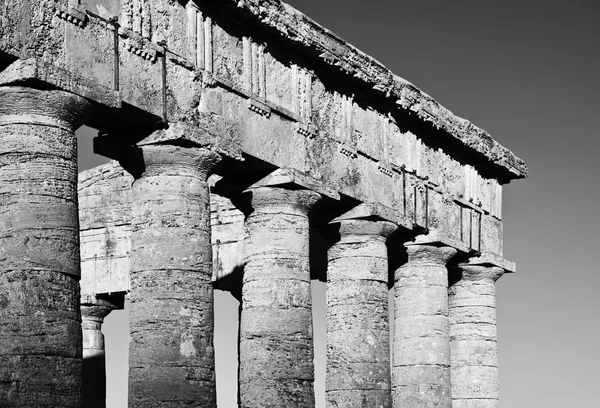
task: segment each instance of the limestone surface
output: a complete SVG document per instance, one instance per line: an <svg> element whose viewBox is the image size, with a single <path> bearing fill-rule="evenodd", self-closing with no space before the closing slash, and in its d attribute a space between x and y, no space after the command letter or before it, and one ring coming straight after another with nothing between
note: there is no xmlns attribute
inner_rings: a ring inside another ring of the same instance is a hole
<svg viewBox="0 0 600 408"><path fill-rule="evenodd" d="M391 408L392 401L391 396L389 327L387 302L388 294L388 262L386 238L396 230L397 226L391 222L363 220L342 220L339 227L341 240L330 249L328 255L327 289L326 293L327 305L326 319L327 343L326 407L358 407Z"/></svg>
<svg viewBox="0 0 600 408"><path fill-rule="evenodd" d="M452 402L450 372L450 340L448 313L448 272L445 265L457 252L455 248L444 246L422 245L407 245L408 261L395 272L395 313L394 342L392 370L392 392L394 406L401 407L407 406L418 408L452 408Z"/></svg>
<svg viewBox="0 0 600 408"><path fill-rule="evenodd" d="M131 335L130 350L129 407L183 407L191 404L216 408L213 336L213 303L209 192L207 178L219 159L218 155L205 149L180 147L169 145L150 145L142 147L146 171L132 184L131 286L130 327Z"/></svg>
<svg viewBox="0 0 600 408"><path fill-rule="evenodd" d="M505 272L501 268L487 265L460 264L461 279L449 288L449 309L450 329L452 393L453 407L466 408L499 408L499 392L495 289L495 282Z"/></svg>
<svg viewBox="0 0 600 408"><path fill-rule="evenodd" d="M245 246L245 268L242 287L242 306L240 318L240 366L239 370L240 408L314 407L314 381L312 307L309 262L309 229L308 210L321 197L317 193L306 190L289 190L279 187L260 187L250 190L253 211L246 220L247 234Z"/></svg>
<svg viewBox="0 0 600 408"><path fill-rule="evenodd" d="M86 361L99 363L83 379L86 406L96 393L102 401L103 382L87 379L103 377L101 321L107 299L131 297L130 407L216 407L213 337L213 289L229 290L241 301L239 397L241 407L314 407L311 276L327 283L328 345L327 398L329 406L467 408L498 406L494 282L498 273L514 271L515 265L503 258L502 185L528 175L525 163L468 120L460 118L409 82L280 0L19 0L0 3L0 369L0 404L16 407L80 407L82 400L82 339ZM84 123L98 131L93 151L116 161L80 175L78 193L74 130ZM391 370L387 314L388 270L394 270L395 324ZM460 279L449 282L447 269L465 261ZM339 231L329 225L335 218Z"/></svg>
<svg viewBox="0 0 600 408"><path fill-rule="evenodd" d="M62 91L42 90L17 86L2 86L0 90L0 249L0 401L7 406L32 407L79 407L81 403L82 367L82 340L79 308L80 280L78 226L76 141L74 132L88 116L90 105L84 98Z"/></svg>

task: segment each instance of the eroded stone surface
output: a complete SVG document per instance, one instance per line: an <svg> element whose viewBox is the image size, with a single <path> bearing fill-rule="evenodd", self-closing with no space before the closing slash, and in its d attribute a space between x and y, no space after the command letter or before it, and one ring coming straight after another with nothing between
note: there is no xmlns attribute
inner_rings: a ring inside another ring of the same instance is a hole
<svg viewBox="0 0 600 408"><path fill-rule="evenodd" d="M315 404L313 388L314 376L313 357L313 335L309 262L309 228L308 211L321 195L308 190L291 190L275 187L259 187L250 191L253 211L246 220L247 236L245 247L245 268L242 287L242 307L240 319L240 369L239 374L240 408L261 408L290 406L311 408Z"/></svg>
<svg viewBox="0 0 600 408"><path fill-rule="evenodd" d="M327 294L327 352L326 403L327 407L364 407L391 408L392 401L391 396L389 327L387 301L388 295L388 262L386 238L398 228L392 222L359 220L341 220L340 225L341 240L328 251Z"/></svg>
<svg viewBox="0 0 600 408"><path fill-rule="evenodd" d="M141 177L135 180L132 187L132 230L130 332L129 407L181 407L196 404L206 407L216 407L213 337L213 301L209 195L207 178L219 159L218 155L205 149L179 147L168 145L151 145L143 147L145 170Z"/></svg>
<svg viewBox="0 0 600 408"><path fill-rule="evenodd" d="M135 406L178 406L197 403L214 406L211 284L243 296L241 394L243 406L309 406L313 403L307 210L315 195L297 190L306 188L321 194L331 215L355 206L353 216L393 220L411 236L424 232L438 241L416 242L409 250L409 261L396 275L396 330L393 378L394 400L412 407L449 406L449 382L446 260L451 253L438 247L446 244L465 253L487 253L486 262L514 271L502 258L502 184L527 175L526 165L482 130L454 114L413 85L280 0L167 1L163 0L20 0L0 4L0 81L1 87L0 122L5 152L0 160L0 177L5 181L4 234L0 252L6 263L0 294L0 316L5 313L10 340L0 346L9 363L0 368L0 393L8 393L23 406L70 406L77 403L77 335L78 264L73 129L83 123L89 102L95 109L87 124L102 131L95 144L96 151L121 161L138 179L132 188L133 179L115 164L86 173L80 182L82 299L92 304L97 294L133 292L133 323L131 403ZM364 239L372 254L346 256L356 261L356 269L332 257L330 275L331 302L358 301L360 306L344 304L329 336L332 345L329 402L352 406L367 401L370 406L387 406L389 398L383 366L385 321L384 276L364 278L362 270L382 271L381 242ZM463 379L453 392L457 406L479 406L495 400L493 311L489 284L474 283L464 277L451 291L453 308L454 377ZM225 159L219 175L233 186L231 195L213 195L210 209L206 177L215 162L192 159L198 147L218 152ZM237 193L252 185L255 208L248 220L249 239L244 243L242 214ZM44 374L27 383L28 372L49 373L31 354L64 359L52 380ZM372 340L354 329L367 321L379 330ZM141 150L150 166L140 168L131 163ZM356 250L343 240L330 253ZM262 194L275 186L289 196ZM241 280L245 251L247 263L242 291ZM56 339L66 333L68 346ZM15 320L26 329L12 330ZM26 96L36 92L35 105ZM58 315L58 326L47 323ZM43 92L20 87L44 87Z"/></svg>
<svg viewBox="0 0 600 408"><path fill-rule="evenodd" d="M0 218L0 401L7 406L32 407L79 407L81 403L82 345L79 304L79 260L76 141L74 131L86 118L90 106L83 98L61 91L46 91L15 86L0 88Z"/></svg>
<svg viewBox="0 0 600 408"><path fill-rule="evenodd" d="M455 248L444 246L422 245L407 245L408 262L396 271L395 278L394 344L392 370L392 394L394 406L402 407L435 408L452 408L452 402L450 372L450 339L448 315L448 272L445 265L457 252Z"/></svg>

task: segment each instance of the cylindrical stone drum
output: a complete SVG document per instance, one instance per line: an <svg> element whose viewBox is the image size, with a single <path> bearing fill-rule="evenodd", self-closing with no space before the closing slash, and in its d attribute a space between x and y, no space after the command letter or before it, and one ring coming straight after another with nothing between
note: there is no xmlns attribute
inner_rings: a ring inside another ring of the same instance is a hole
<svg viewBox="0 0 600 408"><path fill-rule="evenodd" d="M75 132L91 112L90 104L83 98L63 91L38 89L16 86L0 86L0 405L14 407L81 407L82 345L79 284L80 274L78 205L77 196L77 153Z"/></svg>

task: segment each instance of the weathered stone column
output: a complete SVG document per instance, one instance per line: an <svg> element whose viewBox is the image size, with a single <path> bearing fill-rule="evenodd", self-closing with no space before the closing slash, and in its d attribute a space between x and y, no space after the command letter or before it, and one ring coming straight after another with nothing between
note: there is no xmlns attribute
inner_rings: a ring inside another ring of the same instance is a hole
<svg viewBox="0 0 600 408"><path fill-rule="evenodd" d="M216 407L213 337L213 301L209 195L207 178L221 157L205 148L184 148L171 145L158 144L141 146L146 170L132 185L131 289L130 322L131 331L129 389L129 407L160 408L189 406Z"/></svg>
<svg viewBox="0 0 600 408"><path fill-rule="evenodd" d="M101 330L104 319L115 307L107 302L100 301L95 304L82 304L81 308L82 320L83 348L83 408L106 408L106 368L104 335Z"/></svg>
<svg viewBox="0 0 600 408"><path fill-rule="evenodd" d="M409 260L395 272L395 296L394 337L392 379L393 407L404 408L452 408L450 378L450 348L448 310L448 272L445 264L458 252L455 248L432 242L406 244Z"/></svg>
<svg viewBox="0 0 600 408"><path fill-rule="evenodd" d="M319 194L309 190L292 190L275 187L260 187L251 190L253 211L247 218L247 239L245 245L245 267L242 290L242 307L240 327L240 408L315 407L314 392L313 338L311 289L309 265L309 227L308 210L320 198Z"/></svg>
<svg viewBox="0 0 600 408"><path fill-rule="evenodd" d="M461 279L449 288L449 306L451 345L451 368L453 408L499 408L497 342L495 296L495 282L505 271L501 268L493 265L461 264L459 268L461 275Z"/></svg>
<svg viewBox="0 0 600 408"><path fill-rule="evenodd" d="M342 407L348 408L357 407L391 408L390 358L388 304L388 258L386 239L398 228L395 224L386 221L356 220L339 220L341 240L328 251L327 292L327 362L326 385L326 406L331 408Z"/></svg>
<svg viewBox="0 0 600 408"><path fill-rule="evenodd" d="M1 86L0 91L0 405L14 407L81 407L82 344L79 303L80 289L79 233L77 199L77 156L75 131L91 113L90 104L83 98L67 92L55 90L43 90L18 86Z"/></svg>

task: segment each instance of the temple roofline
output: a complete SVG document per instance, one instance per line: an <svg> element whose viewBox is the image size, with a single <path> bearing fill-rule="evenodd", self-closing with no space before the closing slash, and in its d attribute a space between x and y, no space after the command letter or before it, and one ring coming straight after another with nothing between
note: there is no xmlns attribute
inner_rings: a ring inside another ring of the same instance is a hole
<svg viewBox="0 0 600 408"><path fill-rule="evenodd" d="M528 171L525 162L492 138L489 133L469 121L454 114L416 86L398 76L375 59L356 48L340 37L289 5L279 0L220 0L220 7L226 2L239 11L252 14L260 23L278 31L282 37L310 49L307 53L318 55L320 61L363 83L370 88L370 95L376 95L389 104L393 104L403 114L415 115L419 121L439 130L439 135L446 139L436 142L459 143L475 154L473 158L478 164L494 164L492 171L496 177L504 182L527 177Z"/></svg>

